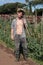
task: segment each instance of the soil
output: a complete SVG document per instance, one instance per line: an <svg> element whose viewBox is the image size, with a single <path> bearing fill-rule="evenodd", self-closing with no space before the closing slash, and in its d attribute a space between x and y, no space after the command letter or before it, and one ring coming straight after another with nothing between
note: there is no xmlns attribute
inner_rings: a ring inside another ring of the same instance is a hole
<svg viewBox="0 0 43 65"><path fill-rule="evenodd" d="M12 50L0 44L0 65L40 65L38 64L30 58L29 57L28 61L25 61L21 55L21 57L19 62L17 61L16 60L16 59Z"/></svg>

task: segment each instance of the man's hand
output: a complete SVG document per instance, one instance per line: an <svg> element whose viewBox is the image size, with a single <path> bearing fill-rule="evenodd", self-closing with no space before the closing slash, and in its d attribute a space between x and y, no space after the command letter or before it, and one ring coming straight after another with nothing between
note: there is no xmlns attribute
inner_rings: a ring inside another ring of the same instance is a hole
<svg viewBox="0 0 43 65"><path fill-rule="evenodd" d="M14 40L14 36L12 34L11 36L11 40Z"/></svg>
<svg viewBox="0 0 43 65"><path fill-rule="evenodd" d="M11 39L14 40L14 31L15 30L11 29Z"/></svg>

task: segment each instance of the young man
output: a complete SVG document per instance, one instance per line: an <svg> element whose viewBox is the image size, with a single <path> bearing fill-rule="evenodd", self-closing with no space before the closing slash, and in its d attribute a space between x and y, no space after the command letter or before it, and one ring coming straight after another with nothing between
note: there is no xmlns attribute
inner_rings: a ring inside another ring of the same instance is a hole
<svg viewBox="0 0 43 65"><path fill-rule="evenodd" d="M20 57L20 54L22 48L22 53L25 60L27 60L28 52L27 51L27 47L26 36L25 29L27 29L27 23L25 18L24 17L25 12L24 11L23 9L19 8L17 11L17 18L12 21L11 28L11 39L14 40L15 44L15 50L16 48L15 53L15 55L18 61L19 61Z"/></svg>

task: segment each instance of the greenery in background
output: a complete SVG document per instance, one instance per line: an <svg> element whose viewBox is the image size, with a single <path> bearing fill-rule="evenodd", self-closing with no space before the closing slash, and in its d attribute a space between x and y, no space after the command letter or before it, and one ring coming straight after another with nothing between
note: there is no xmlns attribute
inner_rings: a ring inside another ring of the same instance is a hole
<svg viewBox="0 0 43 65"><path fill-rule="evenodd" d="M5 21L1 19L0 20L0 40L4 40L2 41L5 42L7 46L8 47L14 48L12 47L14 47L14 43L11 39L10 36L10 32L11 28L10 30L11 26L11 22L9 20Z"/></svg>
<svg viewBox="0 0 43 65"><path fill-rule="evenodd" d="M27 7L29 10L30 15L32 15L32 6L33 6L35 10L35 14L37 14L36 11L36 6L38 5L42 5L43 4L43 0L38 1L40 0L25 0L26 2ZM43 8L42 7L42 9L43 9Z"/></svg>
<svg viewBox="0 0 43 65"><path fill-rule="evenodd" d="M26 40L27 38L28 47L29 57L32 57L37 59L41 61L43 60L43 23L41 22L37 24L36 32L35 29L34 24L32 24L28 23L28 29L30 33L29 37L26 33L27 37ZM10 35L11 25L11 21L8 20L4 21L4 20L0 18L0 40L1 40L6 43L6 46L14 49L14 41L11 40ZM42 31L42 32L41 33L41 31Z"/></svg>
<svg viewBox="0 0 43 65"><path fill-rule="evenodd" d="M22 3L17 2L15 3L8 3L1 6L0 7L0 14L15 14L17 11L18 6L20 8L22 8L27 5Z"/></svg>
<svg viewBox="0 0 43 65"><path fill-rule="evenodd" d="M43 9L43 8L41 9L37 9L35 8L39 3L42 4L43 2L40 3L38 0L38 4L37 1L32 1L26 0L26 1L25 5L24 3L15 2L17 3L8 3L0 6L0 14L16 14L18 6L20 8L24 8L24 9L26 13L26 15L30 15L35 14L35 13L37 10L37 15L38 15L42 15ZM32 11L32 6L33 6L35 10L33 13ZM41 14L39 14L39 13L40 13Z"/></svg>
<svg viewBox="0 0 43 65"><path fill-rule="evenodd" d="M40 23L36 25L37 27L35 32L35 29L34 24L29 24L28 27L29 31L31 34L32 35L28 36L28 44L29 52L30 56L40 60L43 60L43 35L42 37L43 33L42 29L43 25L41 21Z"/></svg>

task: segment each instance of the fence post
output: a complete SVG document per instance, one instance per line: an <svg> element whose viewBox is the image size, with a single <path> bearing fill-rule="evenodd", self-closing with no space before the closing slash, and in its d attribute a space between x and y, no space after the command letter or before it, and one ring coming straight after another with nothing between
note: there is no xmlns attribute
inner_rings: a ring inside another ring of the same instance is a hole
<svg viewBox="0 0 43 65"><path fill-rule="evenodd" d="M11 15L10 17L10 23L11 21Z"/></svg>

